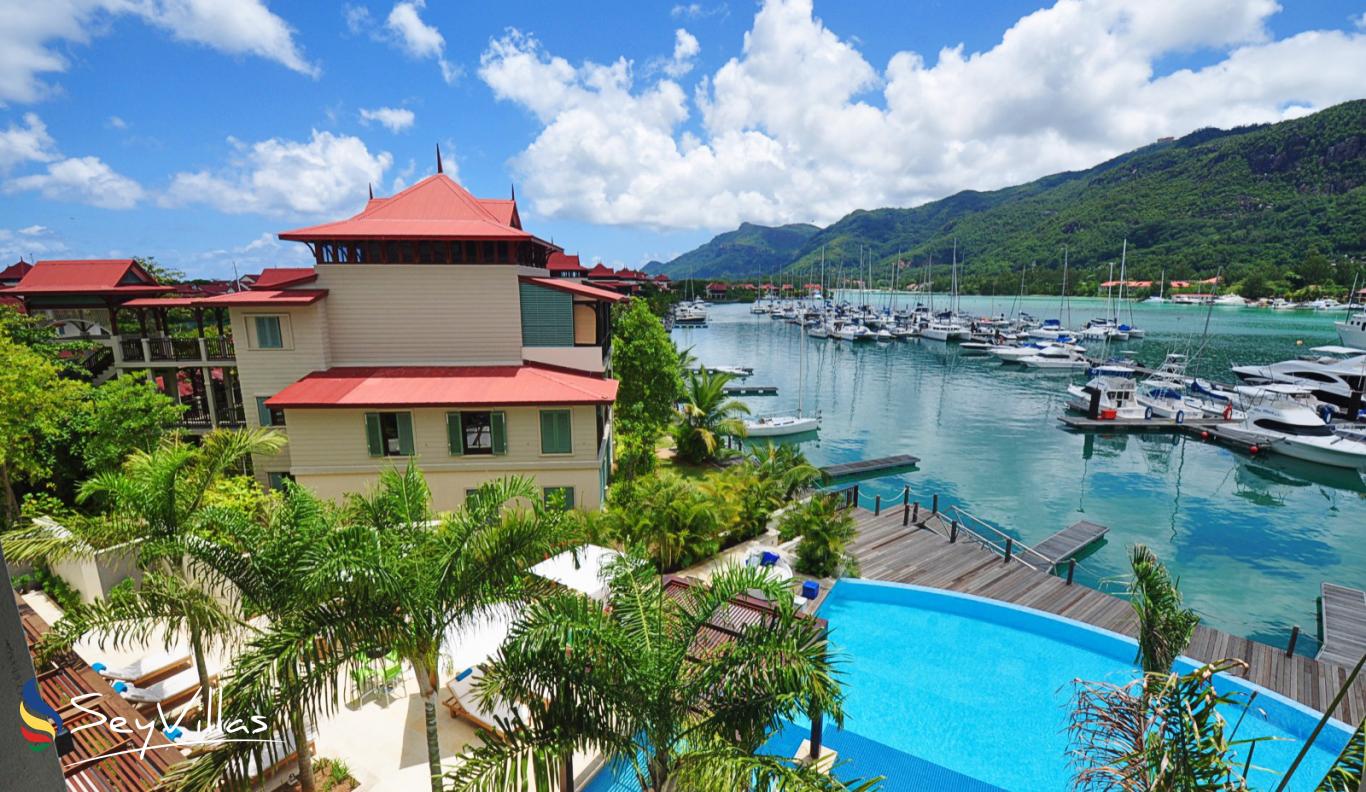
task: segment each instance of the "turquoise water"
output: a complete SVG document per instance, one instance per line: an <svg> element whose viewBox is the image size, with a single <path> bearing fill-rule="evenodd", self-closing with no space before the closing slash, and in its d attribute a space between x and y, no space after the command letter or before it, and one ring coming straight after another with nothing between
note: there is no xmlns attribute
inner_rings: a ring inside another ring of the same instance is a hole
<svg viewBox="0 0 1366 792"><path fill-rule="evenodd" d="M901 752L1006 790L1064 790L1070 788L1065 726L1076 679L1123 684L1135 677L1133 641L1026 610L929 590L857 581L840 581L822 606L821 615L830 621L831 639L847 660L842 667L847 695L845 729ZM1253 765L1265 769L1249 774L1254 789L1273 789L1318 720L1315 716L1262 692L1236 734L1238 738L1274 737L1256 747ZM1292 781L1290 789L1312 790L1348 739L1346 729L1331 727L1324 732ZM888 774L888 791L904 788L892 774ZM1231 724L1239 718L1238 710L1224 713Z"/></svg>
<svg viewBox="0 0 1366 792"><path fill-rule="evenodd" d="M922 458L918 470L864 483L863 491L898 497L904 483L923 502L937 492L944 507L954 503L1031 544L1083 517L1111 527L1110 540L1081 562L1079 580L1113 589L1124 580L1127 547L1139 541L1150 544L1179 577L1187 601L1211 627L1283 646L1294 624L1305 630L1300 651L1315 651L1316 599L1321 581L1366 586L1366 486L1356 474L1266 456L1253 458L1185 436L1075 434L1058 429L1067 377L1004 368L994 360L959 356L955 346L926 341L856 344L809 338L793 325L750 314L744 304L710 308L710 327L674 330L673 337L706 364L753 366L750 383L778 385L780 396L745 398L756 414L792 411L797 403L799 349L806 345L805 408L822 414L819 436L802 444L813 463L826 464L904 453ZM1310 346L1337 342L1330 315L1216 307L1211 314L1209 344L1191 368L1197 373L1229 380L1229 364L1270 362L1288 357ZM1195 352L1208 314L1202 307L1136 306L1133 322L1148 331L1146 339L1120 345L1151 365L1168 351ZM963 298L964 311L1009 311L1010 300ZM1057 299L1028 298L1025 309L1039 317L1059 316ZM1071 301L1073 322L1104 313L1101 301Z"/></svg>

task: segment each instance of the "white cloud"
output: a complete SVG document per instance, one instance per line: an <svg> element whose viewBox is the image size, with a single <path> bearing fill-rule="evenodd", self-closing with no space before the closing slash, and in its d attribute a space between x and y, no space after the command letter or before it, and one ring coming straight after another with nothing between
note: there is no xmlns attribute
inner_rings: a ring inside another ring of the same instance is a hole
<svg viewBox="0 0 1366 792"><path fill-rule="evenodd" d="M662 66L664 73L673 78L679 78L690 72L694 66L694 60L700 51L700 45L697 38L684 29L680 28L675 31L675 44L671 61Z"/></svg>
<svg viewBox="0 0 1366 792"><path fill-rule="evenodd" d="M44 235L49 233L52 230L45 226L35 224L22 228L18 229L18 233L22 235L31 237Z"/></svg>
<svg viewBox="0 0 1366 792"><path fill-rule="evenodd" d="M694 3L674 5L671 10L671 16L677 19L700 19L713 16L727 16L729 10L727 4L723 2L712 5L705 5L695 2Z"/></svg>
<svg viewBox="0 0 1366 792"><path fill-rule="evenodd" d="M7 129L0 131L0 173L5 173L17 165L29 162L47 162L56 158L55 142L47 131L46 126L36 114L28 113L23 116L22 126L11 122Z"/></svg>
<svg viewBox="0 0 1366 792"><path fill-rule="evenodd" d="M112 128L120 130L125 130L128 126L127 122L119 116L115 115L111 115L107 120L107 125Z"/></svg>
<svg viewBox="0 0 1366 792"><path fill-rule="evenodd" d="M881 70L868 62L853 43L814 18L810 0L767 0L759 10L740 54L701 82L690 100L670 75L636 86L630 61L573 64L544 50L536 39L514 30L489 43L478 72L499 99L517 103L535 115L542 129L513 162L539 213L603 223L683 228L728 228L740 222L833 221L854 208L916 204L964 189L992 189L1066 169L1084 168L1155 139L1204 127L1274 121L1361 96L1360 74L1366 73L1366 34L1315 30L1275 41L1265 24L1280 8L1274 0L1146 0L1064 0L1019 19L989 51L969 53L962 46L942 48L932 62L911 51L895 53ZM1166 55L1200 50L1216 54L1211 66L1155 76L1155 64ZM700 132L683 127L696 110Z"/></svg>
<svg viewBox="0 0 1366 792"><path fill-rule="evenodd" d="M343 8L343 15L349 32L354 35L362 34L373 27L373 19L368 7L347 4Z"/></svg>
<svg viewBox="0 0 1366 792"><path fill-rule="evenodd" d="M45 173L32 174L11 179L4 186L5 192L37 191L44 197L51 200L82 203L106 209L130 209L145 197L142 187L135 181L116 172L99 158L94 156L69 158L49 163Z"/></svg>
<svg viewBox="0 0 1366 792"><path fill-rule="evenodd" d="M21 258L31 262L63 252L68 249L64 240L51 229L43 226L35 225L15 230L0 228L0 269Z"/></svg>
<svg viewBox="0 0 1366 792"><path fill-rule="evenodd" d="M4 0L0 5L0 87L0 102L33 102L47 95L55 88L43 80L43 75L64 72L69 65L65 52L67 44L85 44L108 29L110 19L127 14L170 32L173 38L202 45L233 55L254 55L273 60L297 72L311 76L319 74L317 66L306 61L295 41L291 27L282 19L269 11L261 0L239 0L230 3L211 0Z"/></svg>
<svg viewBox="0 0 1366 792"><path fill-rule="evenodd" d="M314 130L309 141L295 141L273 138L248 145L229 137L234 150L227 167L218 171L183 172L176 174L161 201L163 205L206 204L226 213L256 213L274 215L317 215L336 214L362 206L367 196L367 185L379 182L393 161L389 152L371 153L359 138Z"/></svg>
<svg viewBox="0 0 1366 792"><path fill-rule="evenodd" d="M425 7L425 0L404 0L395 4L385 22L386 29L400 47L410 56L417 59L436 59L446 83L453 83L461 74L461 68L445 59L445 39L438 29L424 22L419 14Z"/></svg>
<svg viewBox="0 0 1366 792"><path fill-rule="evenodd" d="M1358 29L1362 30L1366 30L1366 12L1363 12L1360 16L1355 18L1355 25Z"/></svg>
<svg viewBox="0 0 1366 792"><path fill-rule="evenodd" d="M404 108L381 107L372 109L360 109L360 116L363 122L368 123L372 121L379 123L394 133L399 133L411 127L415 121L415 114L411 110Z"/></svg>

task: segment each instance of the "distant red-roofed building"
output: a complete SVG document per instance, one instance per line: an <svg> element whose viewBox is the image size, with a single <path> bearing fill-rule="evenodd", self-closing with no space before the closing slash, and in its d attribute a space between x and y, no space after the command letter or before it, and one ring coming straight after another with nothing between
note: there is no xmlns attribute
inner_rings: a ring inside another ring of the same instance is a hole
<svg viewBox="0 0 1366 792"><path fill-rule="evenodd" d="M785 283L780 286L780 291L785 292L792 291L794 287L793 288L793 284Z"/></svg>
<svg viewBox="0 0 1366 792"><path fill-rule="evenodd" d="M707 296L717 298L724 297L729 289L728 284L720 282L711 282L706 287Z"/></svg>
<svg viewBox="0 0 1366 792"><path fill-rule="evenodd" d="M656 288L662 291L671 291L671 283L669 277L662 273L655 276L652 282Z"/></svg>
<svg viewBox="0 0 1366 792"><path fill-rule="evenodd" d="M616 278L618 273L600 262L586 272L586 277L591 279L612 278Z"/></svg>
<svg viewBox="0 0 1366 792"><path fill-rule="evenodd" d="M583 278L590 271L581 265L579 255L556 251L549 256L547 267L551 277L560 278Z"/></svg>
<svg viewBox="0 0 1366 792"><path fill-rule="evenodd" d="M14 286L32 269L33 265L21 259L0 271L0 288Z"/></svg>

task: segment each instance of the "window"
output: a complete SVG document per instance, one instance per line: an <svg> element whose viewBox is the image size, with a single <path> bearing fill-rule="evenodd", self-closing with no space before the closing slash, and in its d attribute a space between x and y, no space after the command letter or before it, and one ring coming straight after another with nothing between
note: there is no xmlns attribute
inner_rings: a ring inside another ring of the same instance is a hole
<svg viewBox="0 0 1366 792"><path fill-rule="evenodd" d="M572 509L575 505L575 491L573 486L561 486L559 487L545 487L543 490L545 502L549 505L556 506L565 509Z"/></svg>
<svg viewBox="0 0 1366 792"><path fill-rule="evenodd" d="M567 454L572 453L571 420L571 410L542 410L540 414L541 432L541 453L546 454Z"/></svg>
<svg viewBox="0 0 1366 792"><path fill-rule="evenodd" d="M268 472L267 477L269 489L276 490L282 489L285 481L295 482L293 474L288 472Z"/></svg>
<svg viewBox="0 0 1366 792"><path fill-rule="evenodd" d="M367 444L369 455L373 457L409 456L413 455L413 434L411 413L403 412L365 413L365 423Z"/></svg>
<svg viewBox="0 0 1366 792"><path fill-rule="evenodd" d="M1302 371L1291 373L1292 377L1325 383L1333 383L1337 381L1334 377L1319 372L1311 371Z"/></svg>
<svg viewBox="0 0 1366 792"><path fill-rule="evenodd" d="M451 455L500 455L506 453L506 420L504 412L454 412L447 414L448 444Z"/></svg>
<svg viewBox="0 0 1366 792"><path fill-rule="evenodd" d="M259 423L261 427L282 426L286 426L284 410L277 408L271 408L266 405L266 401L271 397L256 397Z"/></svg>
<svg viewBox="0 0 1366 792"><path fill-rule="evenodd" d="M253 316L254 326L254 335L257 349L284 349L284 342L280 318L279 316Z"/></svg>
<svg viewBox="0 0 1366 792"><path fill-rule="evenodd" d="M1308 425L1292 424L1272 419L1257 419L1252 423L1261 428L1281 432L1289 435L1331 437L1335 434L1329 425Z"/></svg>

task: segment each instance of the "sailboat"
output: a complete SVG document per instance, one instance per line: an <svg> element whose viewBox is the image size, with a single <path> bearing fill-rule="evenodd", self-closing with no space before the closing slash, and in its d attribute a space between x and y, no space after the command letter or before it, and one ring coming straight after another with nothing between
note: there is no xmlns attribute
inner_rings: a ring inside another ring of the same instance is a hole
<svg viewBox="0 0 1366 792"><path fill-rule="evenodd" d="M745 422L748 437L774 437L792 435L816 431L819 427L819 417L803 416L805 360L807 340L798 335L799 352L798 393L798 407L795 415L764 416Z"/></svg>
<svg viewBox="0 0 1366 792"><path fill-rule="evenodd" d="M1164 295L1165 293L1165 267L1161 274L1161 278L1159 284L1159 295L1147 297L1143 302L1148 303L1164 303L1168 302Z"/></svg>

